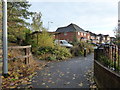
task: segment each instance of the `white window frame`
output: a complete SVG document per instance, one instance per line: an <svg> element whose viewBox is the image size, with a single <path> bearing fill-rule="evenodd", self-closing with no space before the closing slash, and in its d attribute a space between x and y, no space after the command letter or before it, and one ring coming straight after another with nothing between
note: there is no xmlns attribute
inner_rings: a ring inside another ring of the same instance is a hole
<svg viewBox="0 0 120 90"><path fill-rule="evenodd" d="M68 33L64 32L64 36L68 35L66 34Z"/></svg>

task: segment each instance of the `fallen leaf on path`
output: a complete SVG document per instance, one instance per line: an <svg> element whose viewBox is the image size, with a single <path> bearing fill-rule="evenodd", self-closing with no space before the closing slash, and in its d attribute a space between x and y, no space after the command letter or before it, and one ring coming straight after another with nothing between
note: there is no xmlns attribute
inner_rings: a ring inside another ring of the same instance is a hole
<svg viewBox="0 0 120 90"><path fill-rule="evenodd" d="M80 84L78 84L81 88L83 85L82 81Z"/></svg>
<svg viewBox="0 0 120 90"><path fill-rule="evenodd" d="M49 77L51 74L48 74Z"/></svg>
<svg viewBox="0 0 120 90"><path fill-rule="evenodd" d="M69 82L65 83L63 84L66 85L70 84L70 82Z"/></svg>
<svg viewBox="0 0 120 90"><path fill-rule="evenodd" d="M49 80L48 80L49 83L53 81Z"/></svg>
<svg viewBox="0 0 120 90"><path fill-rule="evenodd" d="M45 85L45 83L42 83L42 85Z"/></svg>
<svg viewBox="0 0 120 90"><path fill-rule="evenodd" d="M27 87L29 88L33 88L33 86L31 85L29 86Z"/></svg>
<svg viewBox="0 0 120 90"><path fill-rule="evenodd" d="M49 86L46 86L46 88L49 88Z"/></svg>
<svg viewBox="0 0 120 90"><path fill-rule="evenodd" d="M70 72L67 72L68 75Z"/></svg>
<svg viewBox="0 0 120 90"><path fill-rule="evenodd" d="M76 77L73 77L73 81L75 78Z"/></svg>
<svg viewBox="0 0 120 90"><path fill-rule="evenodd" d="M73 76L76 76L76 74L73 74Z"/></svg>
<svg viewBox="0 0 120 90"><path fill-rule="evenodd" d="M55 82L52 82L52 84L55 84Z"/></svg>

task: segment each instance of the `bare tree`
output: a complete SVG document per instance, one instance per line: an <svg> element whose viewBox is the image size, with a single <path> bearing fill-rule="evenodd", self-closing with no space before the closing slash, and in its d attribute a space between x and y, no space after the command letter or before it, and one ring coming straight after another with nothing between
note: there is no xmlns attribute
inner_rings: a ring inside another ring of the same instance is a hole
<svg viewBox="0 0 120 90"><path fill-rule="evenodd" d="M31 25L32 31L38 31L42 30L42 26L43 22L41 20L42 15L41 12L35 12L32 17L32 24Z"/></svg>

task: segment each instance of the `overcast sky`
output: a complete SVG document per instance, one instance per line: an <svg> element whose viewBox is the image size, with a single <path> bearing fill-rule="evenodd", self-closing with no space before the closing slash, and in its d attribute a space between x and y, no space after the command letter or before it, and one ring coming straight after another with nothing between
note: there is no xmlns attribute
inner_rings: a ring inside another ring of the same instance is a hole
<svg viewBox="0 0 120 90"><path fill-rule="evenodd" d="M118 20L118 1L116 0L105 0L107 1L99 0L73 0L75 1L70 0L68 3L68 0L61 0L61 2L58 0L59 1L50 0L38 1L37 0L33 2L29 2L32 4L30 8L30 11L39 12L43 13L42 14L42 19L44 27L48 28L48 22L52 22L54 23L49 23L49 31L54 31L59 27L61 27L69 25L71 23L73 23L79 26L85 30L88 30L93 32L97 34L101 33L104 34L109 34L110 36L114 36L113 30L116 26L117 28Z"/></svg>

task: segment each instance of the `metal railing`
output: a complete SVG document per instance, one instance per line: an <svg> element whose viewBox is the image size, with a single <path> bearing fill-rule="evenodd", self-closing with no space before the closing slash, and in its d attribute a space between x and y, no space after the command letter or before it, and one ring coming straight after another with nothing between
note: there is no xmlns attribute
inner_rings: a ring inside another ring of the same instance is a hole
<svg viewBox="0 0 120 90"><path fill-rule="evenodd" d="M117 45L105 45L101 48L95 49L94 52L94 60L97 60L98 61L103 65L110 69L119 73L120 73L120 50Z"/></svg>

